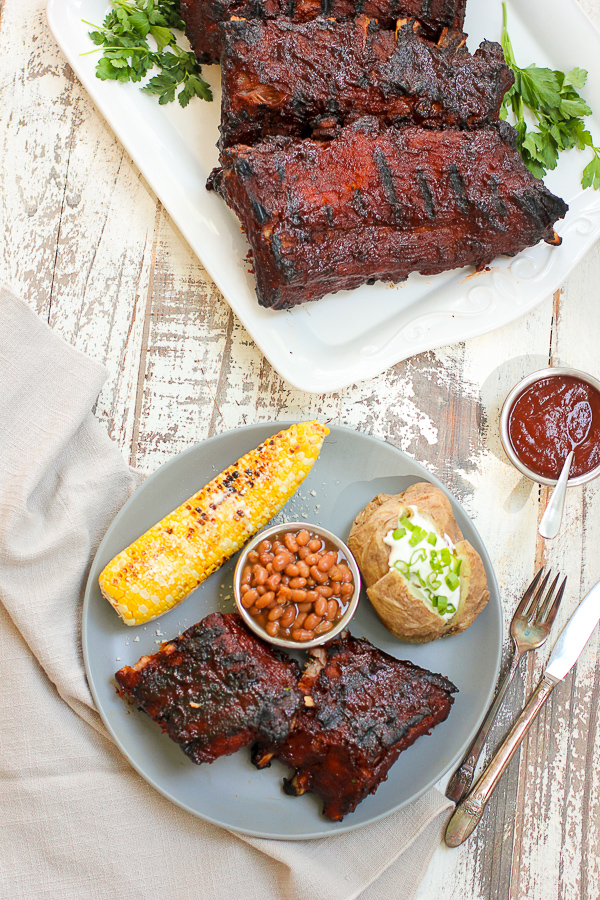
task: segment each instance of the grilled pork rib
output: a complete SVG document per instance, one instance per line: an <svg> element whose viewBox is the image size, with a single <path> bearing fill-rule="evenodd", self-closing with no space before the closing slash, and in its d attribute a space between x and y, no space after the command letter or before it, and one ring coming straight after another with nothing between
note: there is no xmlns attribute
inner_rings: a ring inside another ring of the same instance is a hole
<svg viewBox="0 0 600 900"><path fill-rule="evenodd" d="M200 63L215 63L219 61L222 49L220 23L228 21L233 17L268 20L286 16L295 22L305 22L321 16L342 20L352 18L362 14L378 20L382 27L395 30L397 18L418 18L427 36L437 38L444 28L463 30L466 0L181 0L181 14L186 26L186 34Z"/></svg>
<svg viewBox="0 0 600 900"><path fill-rule="evenodd" d="M221 148L241 143L250 145L269 135L332 137L342 125L367 114L377 116L385 124L422 124L432 127L456 126L471 127L496 121L504 94L515 79L505 62L500 44L484 41L473 57L466 49L462 33L446 33L437 46L417 35L414 21L406 21L396 33L380 29L375 21L364 16L341 23L322 18L300 25L283 18L267 22L235 20L222 25L223 41L222 68Z"/></svg>
<svg viewBox="0 0 600 900"><path fill-rule="evenodd" d="M298 686L299 668L297 663L261 641L247 630L238 615L213 613L175 639L167 643L155 654L141 658L134 667L124 666L115 676L122 692L130 696L195 763L212 762L220 756L229 755L261 738L276 741L285 739L302 698Z"/></svg>
<svg viewBox="0 0 600 900"><path fill-rule="evenodd" d="M323 800L323 815L337 822L353 810L370 793L374 793L401 752L448 717L457 688L446 678L390 656L365 640L346 635L317 650L316 655L322 662L310 666L300 682L307 704L298 714L294 727L282 744L258 743L253 749L253 762L261 769L274 757L296 770L293 778L283 781L286 793L300 795L308 791L315 793Z"/></svg>
<svg viewBox="0 0 600 900"><path fill-rule="evenodd" d="M222 152L223 167L213 171L207 186L217 191L238 216L251 246L259 304L277 309L288 308L338 290L353 289L369 281L403 281L413 270L428 275L469 265L482 269L500 255L511 256L543 240L558 243L552 225L566 213L568 207L527 170L516 148L515 131L505 122L471 131L448 129L437 131L411 125L400 129L386 127L371 116L343 128L338 138L325 142L274 137L250 147L241 144Z"/></svg>

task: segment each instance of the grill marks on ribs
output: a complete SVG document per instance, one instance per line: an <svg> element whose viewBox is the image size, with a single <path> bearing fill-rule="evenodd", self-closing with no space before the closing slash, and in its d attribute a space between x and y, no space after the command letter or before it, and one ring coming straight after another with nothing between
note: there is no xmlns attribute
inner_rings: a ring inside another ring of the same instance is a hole
<svg viewBox="0 0 600 900"><path fill-rule="evenodd" d="M312 659L301 678L298 664L248 632L237 614L213 613L172 641L166 642L156 654L142 657L133 667L125 666L115 674L122 695L130 696L195 763L209 762L254 743L252 759L259 769L267 766L274 757L297 770L291 780L284 779L284 792L296 795L311 791L324 800L323 814L336 821L354 810L360 801L376 790L401 752L448 716L456 687L445 678L389 656L366 641L345 635L312 652Z"/></svg>
<svg viewBox="0 0 600 900"><path fill-rule="evenodd" d="M343 128L339 137L327 142L274 137L252 147L238 145L222 152L223 167L212 172L208 186L218 192L239 217L252 249L258 300L263 306L281 309L319 298L331 291L351 289L376 280L400 282L415 270L427 276L471 264L480 270L500 255L511 256L542 240L557 243L553 225L569 208L528 171L516 149L514 129L504 123L469 131L449 129L438 131L419 127L387 128L374 118L366 117Z"/></svg>
<svg viewBox="0 0 600 900"><path fill-rule="evenodd" d="M332 820L339 821L370 793L374 793L401 752L448 717L457 688L446 678L390 656L365 640L346 635L313 652L321 661L310 666L299 684L311 703L299 712L293 729L281 745L259 742L253 750L253 762L261 769L274 757L296 770L292 779L283 781L286 793L300 795L308 791L315 793L323 800L323 814Z"/></svg>
<svg viewBox="0 0 600 900"><path fill-rule="evenodd" d="M115 676L122 692L130 696L195 763L212 762L221 755L229 755L261 738L277 742L286 738L301 700L298 684L299 668L297 664L247 631L238 615L213 613L150 656L142 657L134 667L123 667Z"/></svg>
<svg viewBox="0 0 600 900"><path fill-rule="evenodd" d="M221 148L239 143L252 144L269 135L331 137L338 133L340 126L364 115L377 115L384 124L425 124L431 127L471 127L497 120L504 93L515 81L498 43L484 42L473 56L466 50L462 33L445 33L438 46L418 36L414 21L406 21L396 34L380 29L375 22L362 15L357 19L339 23L321 18L302 25L283 19L267 22L238 20L223 24Z"/></svg>
<svg viewBox="0 0 600 900"><path fill-rule="evenodd" d="M397 19L406 17L419 19L427 35L437 38L445 27L462 30L464 22L466 0L181 0L181 14L186 26L186 34L197 57L201 63L215 63L219 61L222 49L222 38L219 26L233 17L269 20L287 16L295 22L307 22L319 16L331 17L339 20L350 19L362 14L378 20L382 27L395 30Z"/></svg>

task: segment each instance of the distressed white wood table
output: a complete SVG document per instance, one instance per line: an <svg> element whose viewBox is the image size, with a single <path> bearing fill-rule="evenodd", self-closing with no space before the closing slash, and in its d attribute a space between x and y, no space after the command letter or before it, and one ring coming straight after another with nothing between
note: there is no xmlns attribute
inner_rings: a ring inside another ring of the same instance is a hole
<svg viewBox="0 0 600 900"><path fill-rule="evenodd" d="M555 542L543 543L536 530L548 493L521 479L505 460L499 443L498 414L503 397L520 376L549 363L574 365L600 376L600 246L593 247L562 289L523 318L487 336L411 358L371 381L325 396L304 395L283 382L252 343L66 64L47 28L43 0L0 0L0 153L2 182L0 276L67 340L108 367L110 376L94 411L132 464L149 473L192 443L245 423L316 416L379 436L407 452L445 482L473 518L489 550L499 580L507 623L521 590L543 560L568 572L569 585L557 629L600 575L600 487L597 482L569 492L564 527ZM595 634L572 675L558 687L502 781L474 837L457 851L439 847L418 893L419 900L503 898L537 900L591 900L600 896L600 768L595 764L600 748L600 667L598 638ZM539 677L549 650L529 659L513 687L492 741L499 740ZM600 25L600 0L584 0L583 5Z"/></svg>

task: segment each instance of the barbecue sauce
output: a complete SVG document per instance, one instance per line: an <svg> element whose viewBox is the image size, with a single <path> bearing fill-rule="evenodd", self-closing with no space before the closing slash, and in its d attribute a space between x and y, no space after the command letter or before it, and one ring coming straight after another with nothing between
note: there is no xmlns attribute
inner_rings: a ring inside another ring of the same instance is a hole
<svg viewBox="0 0 600 900"><path fill-rule="evenodd" d="M570 472L570 479L585 474L600 464L600 393L585 381L571 376L556 375L540 379L524 391L515 401L509 414L508 427L509 440L516 454L523 464L540 476L557 480L568 453L573 449L574 456Z"/></svg>

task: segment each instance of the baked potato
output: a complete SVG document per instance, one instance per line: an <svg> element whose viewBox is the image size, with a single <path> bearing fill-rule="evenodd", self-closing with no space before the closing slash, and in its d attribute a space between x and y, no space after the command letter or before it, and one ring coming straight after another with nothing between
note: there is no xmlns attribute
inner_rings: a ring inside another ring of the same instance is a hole
<svg viewBox="0 0 600 900"><path fill-rule="evenodd" d="M463 536L454 517L450 501L440 489L427 483L416 483L399 495L379 494L355 518L347 543L356 559L367 588L367 594L379 618L393 635L405 641L421 643L461 632L471 625L489 599L485 570L480 556Z"/></svg>

